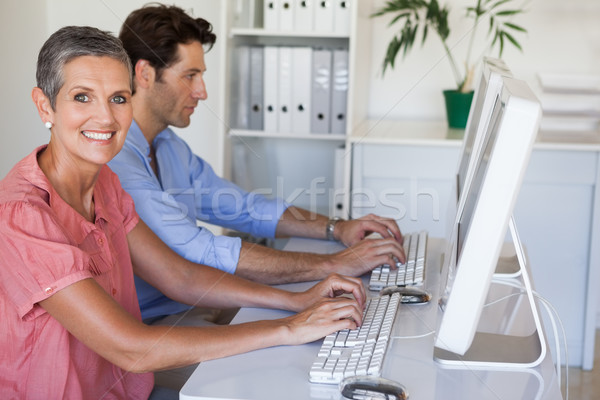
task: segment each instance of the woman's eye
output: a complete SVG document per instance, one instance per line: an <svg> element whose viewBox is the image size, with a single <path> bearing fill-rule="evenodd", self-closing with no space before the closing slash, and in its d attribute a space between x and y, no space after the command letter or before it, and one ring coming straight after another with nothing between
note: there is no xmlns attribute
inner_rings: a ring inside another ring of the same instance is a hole
<svg viewBox="0 0 600 400"><path fill-rule="evenodd" d="M87 95L83 94L77 94L79 95L75 95L74 100L80 102L85 102L89 101L89 99Z"/></svg>
<svg viewBox="0 0 600 400"><path fill-rule="evenodd" d="M112 102L118 104L123 104L127 102L127 99L123 96L115 96L114 98L113 96Z"/></svg>

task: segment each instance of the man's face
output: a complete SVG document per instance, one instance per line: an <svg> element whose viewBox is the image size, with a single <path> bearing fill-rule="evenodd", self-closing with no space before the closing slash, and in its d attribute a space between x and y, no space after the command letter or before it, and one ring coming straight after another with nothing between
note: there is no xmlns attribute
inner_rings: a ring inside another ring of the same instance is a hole
<svg viewBox="0 0 600 400"><path fill-rule="evenodd" d="M189 44L178 44L178 62L163 70L160 80L155 82L151 95L152 111L155 117L161 119L164 124L181 128L189 125L191 116L199 100L204 100L208 97L203 77L206 68L204 58L204 50L200 42L193 42Z"/></svg>

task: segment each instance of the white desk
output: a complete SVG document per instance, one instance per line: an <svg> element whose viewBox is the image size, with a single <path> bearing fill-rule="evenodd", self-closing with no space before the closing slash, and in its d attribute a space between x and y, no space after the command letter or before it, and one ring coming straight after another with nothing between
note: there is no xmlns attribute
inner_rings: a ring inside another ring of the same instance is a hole
<svg viewBox="0 0 600 400"><path fill-rule="evenodd" d="M411 399L537 399L553 400L562 398L557 384L555 371L549 354L538 368L523 370L465 370L444 368L433 360L433 347L437 313L437 294L434 299L426 305L401 305L397 315L393 333L396 338L391 341L385 358L382 376L400 382L406 386ZM311 384L308 380L308 372L322 341L318 341L300 346L283 346L265 349L217 360L201 363L180 392L180 399L244 399L269 400L342 399L336 385ZM434 293L439 285L439 274L443 245L443 240L430 238L427 263L427 289ZM289 312L261 309L243 308L231 323L233 324L262 319L271 319L289 316ZM291 239L285 250L299 250L309 248L313 251L330 252L336 249L332 243L302 239ZM296 284L284 286L291 290L299 290L311 284Z"/></svg>
<svg viewBox="0 0 600 400"><path fill-rule="evenodd" d="M555 306L565 328L569 365L589 370L593 367L596 329L600 320L598 289L600 281L600 133L557 133L539 132L513 214L522 240L527 249L536 290ZM352 192L362 194L354 196L350 209L353 219L370 213L395 219L403 231L409 232L424 229L432 236L443 237L454 221L455 190L456 180L455 172L462 143L456 136L456 131L449 131L444 122L404 121L367 121L349 139L352 144Z"/></svg>

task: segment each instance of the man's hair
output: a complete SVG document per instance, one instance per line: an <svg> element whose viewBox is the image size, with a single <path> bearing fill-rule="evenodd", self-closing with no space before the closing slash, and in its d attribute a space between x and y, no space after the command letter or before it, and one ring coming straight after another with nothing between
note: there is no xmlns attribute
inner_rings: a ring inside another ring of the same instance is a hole
<svg viewBox="0 0 600 400"><path fill-rule="evenodd" d="M156 79L160 80L163 70L179 61L177 51L179 44L189 44L196 41L207 47L206 51L210 50L216 41L216 36L212 31L212 25L207 21L201 18L194 18L186 14L184 10L178 7L152 3L132 12L123 23L119 36L134 66L141 59L147 60L156 71Z"/></svg>
<svg viewBox="0 0 600 400"><path fill-rule="evenodd" d="M83 56L106 56L121 62L127 67L129 74L130 88L132 84L132 67L128 56L119 39L109 33L93 27L83 26L67 26L60 29L50 36L42 47L38 55L36 75L37 85L49 99L53 110L55 108L57 95L64 83L64 66L73 59Z"/></svg>

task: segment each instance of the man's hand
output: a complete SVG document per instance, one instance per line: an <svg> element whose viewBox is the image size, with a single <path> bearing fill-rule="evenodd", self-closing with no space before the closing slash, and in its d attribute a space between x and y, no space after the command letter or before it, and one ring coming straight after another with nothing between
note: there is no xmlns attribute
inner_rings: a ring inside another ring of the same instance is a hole
<svg viewBox="0 0 600 400"><path fill-rule="evenodd" d="M402 245L392 237L378 239L364 240L336 254L330 255L331 259L330 271L335 271L341 274L353 276L360 276L378 266L384 264L388 264L394 267L397 260L403 263L407 260Z"/></svg>
<svg viewBox="0 0 600 400"><path fill-rule="evenodd" d="M379 234L384 238L392 238L402 245L403 239L400 229L393 219L380 217L372 213L358 219L346 221L342 219L336 223L334 231L334 237L347 246L353 246L370 234L375 232Z"/></svg>

